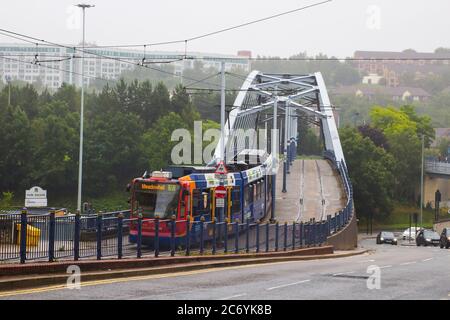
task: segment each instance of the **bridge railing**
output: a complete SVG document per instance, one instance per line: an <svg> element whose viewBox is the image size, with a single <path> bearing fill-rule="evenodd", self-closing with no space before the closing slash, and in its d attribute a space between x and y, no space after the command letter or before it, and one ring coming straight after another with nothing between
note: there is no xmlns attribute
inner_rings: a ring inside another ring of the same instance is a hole
<svg viewBox="0 0 450 320"><path fill-rule="evenodd" d="M450 163L445 162L429 161L425 161L425 170L427 173L438 174L446 175L450 175Z"/></svg>
<svg viewBox="0 0 450 320"><path fill-rule="evenodd" d="M54 212L37 216L28 214L26 210L19 214L0 214L0 263L25 263L29 261L46 261L115 258L147 257L213 254L275 252L325 245L330 229L329 221L320 221L282 223L276 223L253 221L194 221L190 219L179 221L168 219L147 219L130 217L130 211L120 211L102 214L55 216ZM340 228L342 215L338 215L332 228ZM153 233L149 236L149 231Z"/></svg>
<svg viewBox="0 0 450 320"><path fill-rule="evenodd" d="M330 214L327 218L327 220L329 231L328 236L335 233L341 229L346 226L351 219L353 214L353 187L351 183L347 168L343 161L336 161L336 159L333 152L327 150L322 154L326 159L330 160L334 167L338 170L346 196L347 200L345 205L343 209L336 213L332 217Z"/></svg>

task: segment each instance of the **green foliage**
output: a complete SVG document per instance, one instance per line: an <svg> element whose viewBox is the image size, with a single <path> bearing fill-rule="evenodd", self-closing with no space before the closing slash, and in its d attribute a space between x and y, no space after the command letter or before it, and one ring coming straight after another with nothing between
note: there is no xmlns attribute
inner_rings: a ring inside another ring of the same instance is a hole
<svg viewBox="0 0 450 320"><path fill-rule="evenodd" d="M13 199L14 197L14 193L12 192L3 192L2 194L2 198L0 201L0 208L8 208L12 206Z"/></svg>
<svg viewBox="0 0 450 320"><path fill-rule="evenodd" d="M180 128L192 129L194 121L200 118L198 111L183 87L177 86L171 95L165 84L161 82L157 83L119 80L115 86L106 85L98 92L88 90L85 95L83 166L83 198L101 197L110 194L147 169L159 169L170 163L170 153L171 149L170 136L173 130ZM8 106L8 87L3 87L0 93L0 138L0 191L12 191L21 193L32 185L39 185L49 191L49 199L65 198L76 193L78 180L80 91L73 86L65 84L54 93L44 90L39 94L31 85L11 85L11 106Z"/></svg>
<svg viewBox="0 0 450 320"><path fill-rule="evenodd" d="M347 127L340 130L340 137L354 189L354 199L356 207L356 211L363 216L368 216L371 214L375 214L379 216L385 216L389 214L392 208L392 202L391 191L393 184L393 174L392 169L395 164L395 160L393 156L388 153L382 148L375 145L370 138L362 136L359 131L354 128Z"/></svg>

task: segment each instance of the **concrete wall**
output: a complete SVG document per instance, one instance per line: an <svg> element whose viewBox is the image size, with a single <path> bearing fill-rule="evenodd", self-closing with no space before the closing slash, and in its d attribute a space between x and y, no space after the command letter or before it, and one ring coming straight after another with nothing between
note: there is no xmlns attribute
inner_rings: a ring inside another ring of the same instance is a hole
<svg viewBox="0 0 450 320"><path fill-rule="evenodd" d="M442 221L435 223L434 222L433 229L440 234L444 228L450 228L450 219L447 219Z"/></svg>
<svg viewBox="0 0 450 320"><path fill-rule="evenodd" d="M357 246L357 241L358 231L356 217L355 213L353 213L352 218L347 226L335 234L334 234L328 238L327 243L334 246L334 250L354 250Z"/></svg>
<svg viewBox="0 0 450 320"><path fill-rule="evenodd" d="M426 175L424 181L424 202L425 206L428 202L431 202L433 209L434 207L435 193L438 188L441 193L441 207L450 204L450 178L439 177L430 175Z"/></svg>

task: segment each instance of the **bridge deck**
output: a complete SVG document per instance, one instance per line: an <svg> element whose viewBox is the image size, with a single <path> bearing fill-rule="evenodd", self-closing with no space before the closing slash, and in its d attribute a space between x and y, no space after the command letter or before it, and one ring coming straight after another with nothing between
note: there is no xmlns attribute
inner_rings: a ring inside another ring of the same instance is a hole
<svg viewBox="0 0 450 320"><path fill-rule="evenodd" d="M304 221L308 221L313 218L320 220L330 214L332 215L344 207L346 199L338 174L326 160L305 160L299 159L294 161L293 166L291 166L290 172L287 176L287 193L282 193L282 186L283 168L281 165L277 176L276 212L275 217L279 222ZM303 199L302 204L300 199Z"/></svg>

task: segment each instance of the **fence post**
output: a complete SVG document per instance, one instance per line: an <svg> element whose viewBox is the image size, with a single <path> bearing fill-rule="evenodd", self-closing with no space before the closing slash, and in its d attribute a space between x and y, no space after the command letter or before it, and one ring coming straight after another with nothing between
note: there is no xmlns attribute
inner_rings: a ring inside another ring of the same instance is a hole
<svg viewBox="0 0 450 320"><path fill-rule="evenodd" d="M212 238L213 236L212 243L212 254L215 255L216 253L216 217L214 217L212 221L212 226L213 230L212 231Z"/></svg>
<svg viewBox="0 0 450 320"><path fill-rule="evenodd" d="M25 207L21 212L21 219L20 240L20 264L24 264L26 260L26 254L27 234L27 210Z"/></svg>
<svg viewBox="0 0 450 320"><path fill-rule="evenodd" d="M200 221L200 255L203 255L204 249L204 224L205 220L204 216L201 216Z"/></svg>
<svg viewBox="0 0 450 320"><path fill-rule="evenodd" d="M249 253L249 231L250 225L249 218L247 218L246 225L246 253Z"/></svg>
<svg viewBox="0 0 450 320"><path fill-rule="evenodd" d="M160 220L158 215L155 215L154 230L154 236L155 234L154 241L154 256L157 257L159 256L159 234Z"/></svg>
<svg viewBox="0 0 450 320"><path fill-rule="evenodd" d="M303 248L303 244L304 230L304 225L302 221L300 222L299 231L299 240L300 248Z"/></svg>
<svg viewBox="0 0 450 320"><path fill-rule="evenodd" d="M284 238L283 251L286 251L287 249L287 235L288 225L286 221L284 224Z"/></svg>
<svg viewBox="0 0 450 320"><path fill-rule="evenodd" d="M327 236L331 235L331 227L330 223L331 219L331 215L327 215Z"/></svg>
<svg viewBox="0 0 450 320"><path fill-rule="evenodd" d="M224 253L227 253L228 251L228 226L229 222L228 217L225 218L225 222L224 239L225 237L224 242Z"/></svg>
<svg viewBox="0 0 450 320"><path fill-rule="evenodd" d="M53 262L55 257L55 250L54 252L55 246L55 210L51 210L49 216L49 241L48 246L49 258L49 262Z"/></svg>
<svg viewBox="0 0 450 320"><path fill-rule="evenodd" d="M174 257L175 253L175 240L176 222L176 217L177 216L173 215L171 217L171 257Z"/></svg>
<svg viewBox="0 0 450 320"><path fill-rule="evenodd" d="M296 227L295 229L296 223L297 222L293 221L292 230L292 250L295 250L295 237L296 239L295 235Z"/></svg>
<svg viewBox="0 0 450 320"><path fill-rule="evenodd" d="M334 233L336 233L338 229L337 225L338 223L337 218L338 220L337 215L337 213L334 213Z"/></svg>
<svg viewBox="0 0 450 320"><path fill-rule="evenodd" d="M269 222L266 222L266 246L265 251L268 252L269 252L269 229L270 227Z"/></svg>
<svg viewBox="0 0 450 320"><path fill-rule="evenodd" d="M275 251L277 252L279 249L279 222L277 221L275 225Z"/></svg>
<svg viewBox="0 0 450 320"><path fill-rule="evenodd" d="M191 233L190 226L190 216L189 214L186 218L186 252L186 256L189 256L190 254L190 231Z"/></svg>
<svg viewBox="0 0 450 320"><path fill-rule="evenodd" d="M138 216L137 225L138 223L137 238L137 258L141 258L142 254L142 228L143 218L142 213L139 213Z"/></svg>
<svg viewBox="0 0 450 320"><path fill-rule="evenodd" d="M102 254L102 222L103 224L102 217L102 213L99 212L96 219L97 228L96 232L97 231L96 235L97 237L97 260L101 260Z"/></svg>
<svg viewBox="0 0 450 320"><path fill-rule="evenodd" d="M118 259L122 259L123 253L123 223L124 215L121 213L119 213L117 217L118 221L117 222L118 226L117 241L117 245Z"/></svg>
<svg viewBox="0 0 450 320"><path fill-rule="evenodd" d="M260 238L259 233L259 227L260 221L259 218L256 222L256 253L259 253L259 242Z"/></svg>
<svg viewBox="0 0 450 320"><path fill-rule="evenodd" d="M238 217L235 221L235 253L237 254L239 251L239 221Z"/></svg>
<svg viewBox="0 0 450 320"><path fill-rule="evenodd" d="M79 260L79 252L80 236L80 232L81 216L80 211L77 210L75 216L74 238L74 248L73 246L74 253L73 251L74 256L74 260L77 261Z"/></svg>

